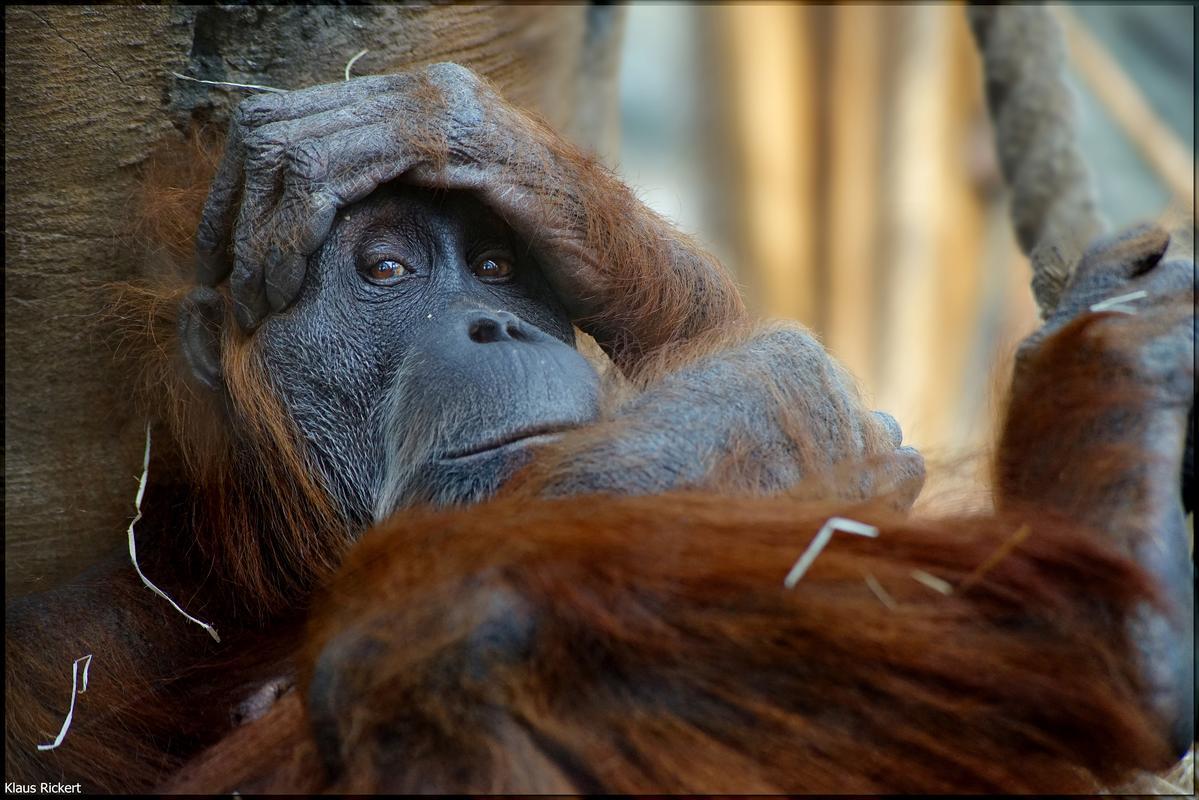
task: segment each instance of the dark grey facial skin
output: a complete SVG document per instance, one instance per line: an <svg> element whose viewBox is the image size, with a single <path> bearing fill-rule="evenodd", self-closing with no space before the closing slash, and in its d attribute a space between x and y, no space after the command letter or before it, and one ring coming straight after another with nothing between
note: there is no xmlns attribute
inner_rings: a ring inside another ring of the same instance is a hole
<svg viewBox="0 0 1199 800"><path fill-rule="evenodd" d="M269 317L258 332L273 379L325 483L351 521L366 525L412 503L452 504L474 502L490 494L554 432L591 422L598 414L598 376L576 351L571 323L524 248L498 219L469 195L387 186L341 212L327 241L315 256L299 300L286 311Z"/></svg>

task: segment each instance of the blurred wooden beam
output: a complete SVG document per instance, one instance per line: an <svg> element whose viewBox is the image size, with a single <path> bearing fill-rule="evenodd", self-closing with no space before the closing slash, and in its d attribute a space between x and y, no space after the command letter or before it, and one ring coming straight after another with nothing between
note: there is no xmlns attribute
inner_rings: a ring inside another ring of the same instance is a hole
<svg viewBox="0 0 1199 800"><path fill-rule="evenodd" d="M833 9L833 37L829 79L831 83L829 115L829 207L827 283L829 291L825 316L829 323L825 332L828 349L871 389L878 380L874 344L879 323L879 297L878 260L876 250L877 207L881 193L879 174L879 150L880 112L882 105L880 73L884 30L879 7L846 4Z"/></svg>
<svg viewBox="0 0 1199 800"><path fill-rule="evenodd" d="M882 219L888 288L884 302L886 331L880 343L882 375L877 403L906 423L905 432L920 446L939 445L941 421L929 414L927 399L932 393L949 390L938 378L936 340L940 316L935 298L939 297L939 280L937 227L951 211L943 195L945 157L950 148L947 127L949 61L946 35L948 6L904 6L887 8L893 63L887 64L891 110L885 133L884 196Z"/></svg>
<svg viewBox="0 0 1199 800"><path fill-rule="evenodd" d="M935 373L921 404L930 419L936 421L939 440L960 450L972 450L985 444L987 434L969 424L970 410L977 405L983 375L977 372L978 361L984 357L988 343L979 341L980 321L987 305L1000 299L982 296L989 277L985 275L986 209L970 146L986 116L979 59L964 13L957 7L943 6L944 65L946 102L939 122L933 119L929 124L945 126L939 183L934 190L941 196L942 212L940 218L929 222L935 226L936 250L928 255L937 265L936 293L926 301L934 311L936 331L932 345Z"/></svg>
<svg viewBox="0 0 1199 800"><path fill-rule="evenodd" d="M810 325L815 320L813 215L812 178L814 120L811 109L813 72L807 27L807 8L791 5L733 5L716 7L718 30L723 29L727 47L728 88L739 161L743 168L742 220L748 261L737 269L755 291L755 304L765 316L793 318Z"/></svg>

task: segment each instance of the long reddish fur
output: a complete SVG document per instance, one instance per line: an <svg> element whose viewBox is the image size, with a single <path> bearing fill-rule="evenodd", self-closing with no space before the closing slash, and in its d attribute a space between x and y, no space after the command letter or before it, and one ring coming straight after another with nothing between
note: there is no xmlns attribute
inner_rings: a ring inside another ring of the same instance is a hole
<svg viewBox="0 0 1199 800"><path fill-rule="evenodd" d="M848 509L780 499L678 495L639 498L499 499L470 510L406 514L367 535L317 602L302 660L305 698L318 660L344 651L346 712L333 775L327 775L297 707L247 727L168 786L171 791L504 792L789 792L1088 791L1146 765L1167 765L1169 756L1142 710L1119 622L1131 605L1155 595L1137 568L1106 550L1095 534L1037 514L917 522L871 507ZM783 576L825 520L836 513L880 527L878 540L838 533L793 591L783 588ZM536 632L520 656L476 644L499 607ZM976 571L1026 524L1031 533L981 576ZM911 577L919 569L958 587L942 596ZM870 588L868 578L882 586L895 608Z"/></svg>

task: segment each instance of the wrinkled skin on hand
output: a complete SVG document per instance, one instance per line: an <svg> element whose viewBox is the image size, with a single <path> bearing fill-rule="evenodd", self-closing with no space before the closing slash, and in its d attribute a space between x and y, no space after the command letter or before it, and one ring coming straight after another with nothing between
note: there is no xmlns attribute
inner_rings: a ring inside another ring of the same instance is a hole
<svg viewBox="0 0 1199 800"><path fill-rule="evenodd" d="M854 502L885 495L896 508L910 508L926 478L923 459L914 448L902 446L902 431L895 419L886 413L866 410L850 375L824 351L817 339L799 325L777 325L724 338L720 350L698 347L699 357L676 356L676 365L618 407L608 418L550 445L513 490L535 490L543 496L566 496L591 493L656 494L689 487L723 494L744 493L767 495L786 491L815 499Z"/></svg>
<svg viewBox="0 0 1199 800"><path fill-rule="evenodd" d="M310 258L328 235L337 209L368 196L376 187L396 179L423 187L471 190L530 244L531 251L574 320L597 340L622 367L628 367L643 353L744 316L743 302L721 265L642 205L620 181L527 113L510 105L474 73L454 64L437 64L417 72L361 78L299 91L252 97L240 104L230 128L226 151L206 205L198 235L197 278L210 287L229 277L238 321L247 331L256 328L268 313L286 308L297 298Z"/></svg>

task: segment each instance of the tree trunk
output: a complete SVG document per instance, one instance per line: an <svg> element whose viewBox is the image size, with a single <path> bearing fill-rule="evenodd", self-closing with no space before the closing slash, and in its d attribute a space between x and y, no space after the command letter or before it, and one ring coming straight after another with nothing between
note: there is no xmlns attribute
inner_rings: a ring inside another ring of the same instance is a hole
<svg viewBox="0 0 1199 800"><path fill-rule="evenodd" d="M493 80L509 98L538 112L562 132L605 156L614 153L616 130L616 71L622 13L610 7L576 5L526 8L354 6L245 7L22 6L6 8L5 96L6 174L6 357L5 380L6 597L52 586L121 541L131 516L143 445L142 426L114 367L108 329L98 319L106 297L104 284L136 277L139 267L119 235L128 220L139 166L152 151L183 135L194 122L225 126L231 109L246 93L183 80L170 74L292 89L343 79L346 64L359 50L370 50L354 64L353 75L387 73L440 61L464 63Z"/></svg>

